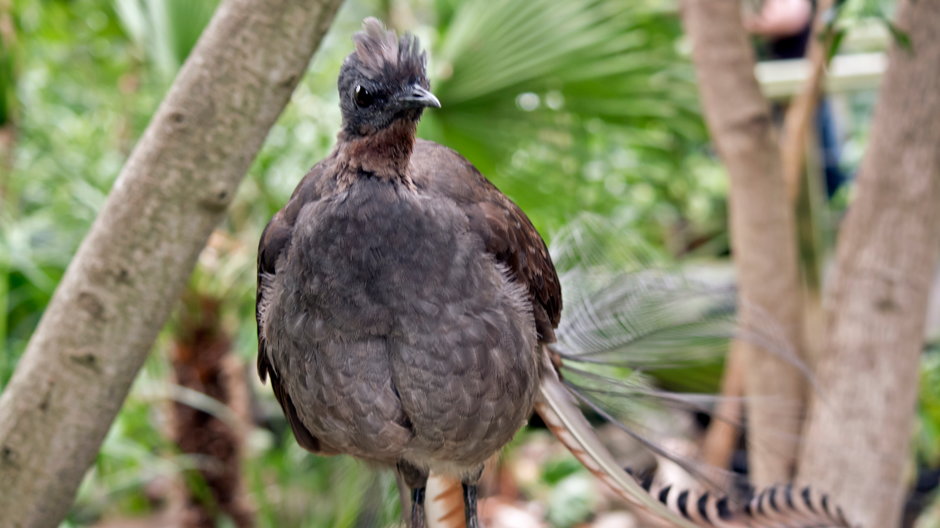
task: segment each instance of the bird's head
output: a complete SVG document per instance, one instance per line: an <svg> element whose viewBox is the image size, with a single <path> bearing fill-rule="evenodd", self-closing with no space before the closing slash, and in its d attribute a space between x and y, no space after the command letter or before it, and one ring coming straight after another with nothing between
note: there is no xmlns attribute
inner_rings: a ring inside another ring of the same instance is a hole
<svg viewBox="0 0 940 528"><path fill-rule="evenodd" d="M429 90L429 83L426 72L426 55L413 35L406 34L398 38L393 31L386 30L382 23L371 17L364 20L363 29L354 36L356 50L345 59L341 69L338 84L344 131L352 137L372 135L400 121L404 121L412 126L418 121L424 108L431 106L439 108L441 103Z"/></svg>

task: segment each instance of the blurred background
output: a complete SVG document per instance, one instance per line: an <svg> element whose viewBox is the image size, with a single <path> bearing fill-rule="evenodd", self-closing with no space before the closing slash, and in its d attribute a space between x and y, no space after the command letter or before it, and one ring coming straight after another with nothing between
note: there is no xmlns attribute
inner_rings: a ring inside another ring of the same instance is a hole
<svg viewBox="0 0 940 528"><path fill-rule="evenodd" d="M211 526L316 527L389 526L398 520L398 504L393 479L347 457L313 457L298 448L270 391L253 374L256 349L254 305L256 243L266 222L285 202L305 171L330 151L340 122L335 82L338 69L364 16L377 16L393 28L415 32L429 51L432 89L444 106L425 115L418 134L459 150L527 213L547 241L587 214L606 225L611 237L628 237L656 266L715 271L721 282L731 275L726 212L728 178L712 151L698 105L694 73L674 0L498 0L347 0L282 117L270 133L223 224L213 234L177 310L139 376L64 526ZM122 165L216 7L215 0L0 0L0 388L6 383L72 255L94 219ZM887 46L892 38L891 0L849 1L838 22L844 33L830 77L827 133L820 127L819 186L801 214L801 244L818 249L807 253L824 265L833 247L833 233L852 196L851 178L861 159ZM635 521L541 428L522 431L487 478L490 497L482 507L489 526L630 526ZM923 358L923 378L912 468L911 522L930 501L940 461L940 350L929 344ZM764 92L782 108L806 72L790 62L779 63L766 39L754 36L762 61L757 70ZM652 381L680 391L716 392L721 380L721 361L711 368L682 371ZM658 442L686 442L678 448L694 454L701 426L693 414L665 410L653 419L673 421ZM838 154L833 162L824 149L835 146Z"/></svg>

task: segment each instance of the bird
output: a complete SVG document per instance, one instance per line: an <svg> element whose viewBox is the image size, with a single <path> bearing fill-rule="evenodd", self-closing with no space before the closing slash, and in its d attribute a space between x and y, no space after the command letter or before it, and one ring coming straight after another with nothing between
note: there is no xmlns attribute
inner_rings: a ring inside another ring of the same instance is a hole
<svg viewBox="0 0 940 528"><path fill-rule="evenodd" d="M730 502L713 495L697 499L698 514L687 508L688 492L655 489L624 471L601 443L575 403L577 384L563 380L564 367L585 359L574 346L555 347L562 310L562 285L546 244L525 213L455 150L417 137L417 125L425 109L442 106L430 90L426 54L413 34L397 35L371 16L354 36L355 49L341 65L337 85L342 122L333 151L303 177L284 207L271 218L258 241L256 316L258 339L257 374L269 382L298 444L320 455L345 454L397 472L411 528L477 528L477 487L485 462L502 449L534 412L583 465L627 501L683 528L725 521L726 526L759 526L750 507L732 512ZM595 325L619 317L577 317L571 343L588 335L594 354L623 348L624 342L597 342ZM839 526L843 524L783 524L784 510L775 518L776 526ZM608 293L622 288L611 282Z"/></svg>
<svg viewBox="0 0 940 528"><path fill-rule="evenodd" d="M540 345L553 341L563 304L557 275L543 240L525 214L455 150L415 137L422 111L441 106L429 89L425 54L414 35L397 36L372 17L354 37L355 49L341 65L337 86L343 123L332 152L306 174L283 209L276 213L262 233L258 253L257 320L259 340L258 373L269 381L299 444L314 453L350 455L375 464L394 467L412 493L412 526L424 526L424 492L429 476L459 483L465 508L463 523L476 528L476 487L485 461L509 442L533 412L544 367Z"/></svg>

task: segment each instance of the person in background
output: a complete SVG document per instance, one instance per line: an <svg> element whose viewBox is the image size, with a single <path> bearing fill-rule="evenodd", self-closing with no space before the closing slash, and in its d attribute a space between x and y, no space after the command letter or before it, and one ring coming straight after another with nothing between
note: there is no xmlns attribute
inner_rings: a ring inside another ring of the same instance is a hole
<svg viewBox="0 0 940 528"><path fill-rule="evenodd" d="M812 31L815 7L815 2L811 0L764 0L758 12L746 19L745 24L749 32L764 39L764 43L759 49L759 55L762 60L778 60L799 59L805 56ZM815 125L823 163L826 194L830 199L845 182L847 178L840 166L841 149L839 136L830 103L826 97L821 97L817 112Z"/></svg>
<svg viewBox="0 0 940 528"><path fill-rule="evenodd" d="M747 29L753 34L774 39L803 41L802 47L805 51L805 41L808 36L812 21L813 7L811 0L765 0L758 13L751 17L746 22ZM802 57L802 52L795 56L790 58Z"/></svg>

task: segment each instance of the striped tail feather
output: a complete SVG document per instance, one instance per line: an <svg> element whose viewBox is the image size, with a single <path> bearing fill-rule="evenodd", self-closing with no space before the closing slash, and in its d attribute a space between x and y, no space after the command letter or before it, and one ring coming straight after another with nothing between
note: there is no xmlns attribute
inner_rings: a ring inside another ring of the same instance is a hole
<svg viewBox="0 0 940 528"><path fill-rule="evenodd" d="M791 485L771 486L753 494L749 500L739 504L724 496L678 488L668 485L659 485L648 479L637 481L648 493L672 512L697 526L721 528L856 528L846 518L841 508L832 504L827 495L807 487L797 490Z"/></svg>
<svg viewBox="0 0 940 528"><path fill-rule="evenodd" d="M464 505L463 486L461 481L454 477L438 474L432 471L428 477L425 490L425 515L427 528L466 528L466 519Z"/></svg>
<svg viewBox="0 0 940 528"><path fill-rule="evenodd" d="M802 369L811 385L813 377L771 317L758 318L743 326L736 316L736 293L731 276L696 268L695 278L682 271L664 269L642 243L624 237L630 231L617 228L607 220L588 216L571 223L552 243L551 251L565 295L566 312L556 333L557 341L544 349L547 365L536 409L557 438L590 470L624 499L680 527L709 526L732 528L847 528L852 526L824 494L782 486L769 488L742 503L733 501L722 492L728 485L709 481L722 471L665 449L658 423L648 420L650 413L666 417L697 412L741 426L737 419L717 415L713 410L722 397L709 392L718 386L704 377L720 370L731 339L743 339ZM621 430L660 457L670 460L711 489L711 494L669 487L646 488L621 469L614 461L580 411L579 404ZM680 394L663 388L682 386Z"/></svg>
<svg viewBox="0 0 940 528"><path fill-rule="evenodd" d="M551 431L588 470L629 503L681 528L700 527L731 528L857 528L848 522L841 508L833 504L827 496L808 487L796 490L790 485L775 486L763 489L741 505L726 496L655 484L652 479L638 480L619 467L611 455L596 436L593 429L574 404L566 388L558 379L553 370L543 377L539 400L536 404L536 410Z"/></svg>

